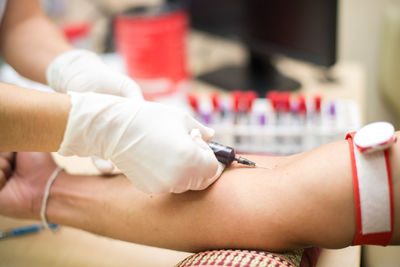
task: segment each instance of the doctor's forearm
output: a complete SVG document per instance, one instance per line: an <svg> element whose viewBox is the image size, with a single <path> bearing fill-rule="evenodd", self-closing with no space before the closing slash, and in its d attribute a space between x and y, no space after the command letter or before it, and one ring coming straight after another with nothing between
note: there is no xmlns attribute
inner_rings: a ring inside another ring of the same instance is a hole
<svg viewBox="0 0 400 267"><path fill-rule="evenodd" d="M13 0L7 2L7 6L4 17L1 24L0 47L2 55L7 62L22 75L30 79L46 84L46 69L52 60L61 53L73 49L73 48L66 40L60 31L45 15L41 9L39 1L35 0Z"/></svg>
<svg viewBox="0 0 400 267"><path fill-rule="evenodd" d="M57 151L63 139L68 117L70 106L69 96L65 94L47 93L37 91L23 88L8 84L0 83L0 151Z"/></svg>

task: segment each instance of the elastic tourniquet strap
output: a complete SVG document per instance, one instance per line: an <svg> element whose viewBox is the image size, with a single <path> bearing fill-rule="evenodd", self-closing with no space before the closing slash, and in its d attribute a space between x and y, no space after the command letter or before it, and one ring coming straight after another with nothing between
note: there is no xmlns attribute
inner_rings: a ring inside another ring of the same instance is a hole
<svg viewBox="0 0 400 267"><path fill-rule="evenodd" d="M394 212L392 186L392 179L388 149L371 153L361 153L353 143L353 138L355 133L351 133L346 136L349 144L352 168L356 218L356 230L353 245L381 245L385 246L389 244L392 237Z"/></svg>

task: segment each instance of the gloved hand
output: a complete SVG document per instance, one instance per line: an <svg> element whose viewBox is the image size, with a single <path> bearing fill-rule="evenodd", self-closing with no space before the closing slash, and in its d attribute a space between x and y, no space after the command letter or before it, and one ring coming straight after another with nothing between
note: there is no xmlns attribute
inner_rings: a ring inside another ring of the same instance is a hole
<svg viewBox="0 0 400 267"><path fill-rule="evenodd" d="M130 78L112 69L107 65L103 61L97 54L86 50L75 49L64 53L55 58L48 67L46 73L47 82L55 91L65 93L69 91L84 92L94 92L114 95L136 99L143 99L140 87ZM99 171L106 174L111 173L114 168L111 162L96 157L92 157L92 161Z"/></svg>
<svg viewBox="0 0 400 267"><path fill-rule="evenodd" d="M214 154L205 142L212 138L214 131L202 125L180 109L156 103L91 93L84 94L69 92L71 99L71 109L63 141L58 152L63 155L68 156L76 155L81 156L95 155L112 161L134 184L137 188L145 192L156 193L163 193L170 192L179 193L189 190L200 190L204 189L216 180L222 172L222 167L218 162Z"/></svg>
<svg viewBox="0 0 400 267"><path fill-rule="evenodd" d="M143 98L140 88L132 79L125 75L114 70L104 63L102 59L95 53L85 50L76 49L61 54L52 61L46 71L46 78L49 86L55 90L55 91L65 93L69 91L82 92L94 92L108 94L136 99L143 99Z"/></svg>

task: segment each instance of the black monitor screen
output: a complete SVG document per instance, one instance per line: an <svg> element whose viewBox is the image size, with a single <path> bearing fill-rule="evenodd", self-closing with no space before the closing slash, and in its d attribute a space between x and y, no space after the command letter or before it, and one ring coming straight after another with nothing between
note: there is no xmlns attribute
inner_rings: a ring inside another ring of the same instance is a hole
<svg viewBox="0 0 400 267"><path fill-rule="evenodd" d="M191 25L193 28L220 36L239 40L243 40L244 32L246 27L244 7L244 0L218 0L214 1L210 0L183 0L186 4L188 8L190 16Z"/></svg>
<svg viewBox="0 0 400 267"><path fill-rule="evenodd" d="M320 65L329 66L334 64L336 57L337 0L187 0L192 26L197 29L221 36L237 39L244 42L252 49L268 54L278 53L313 62Z"/></svg>
<svg viewBox="0 0 400 267"><path fill-rule="evenodd" d="M190 17L192 28L220 36L238 40L246 45L249 51L249 60L241 70L233 67L227 67L217 72L201 75L201 79L227 89L256 88L259 92L263 92L274 89L285 90L294 90L300 87L299 83L293 80L291 81L281 75L274 67L271 56L279 54L329 67L336 62L336 44L338 0L169 0L169 2L180 2L186 4Z"/></svg>
<svg viewBox="0 0 400 267"><path fill-rule="evenodd" d="M261 52L272 53L276 52L285 54L289 56L313 62L320 65L329 66L335 64L336 54L336 32L337 10L337 0L249 0L244 2L243 11L244 21L246 25L241 34L244 41L252 48Z"/></svg>

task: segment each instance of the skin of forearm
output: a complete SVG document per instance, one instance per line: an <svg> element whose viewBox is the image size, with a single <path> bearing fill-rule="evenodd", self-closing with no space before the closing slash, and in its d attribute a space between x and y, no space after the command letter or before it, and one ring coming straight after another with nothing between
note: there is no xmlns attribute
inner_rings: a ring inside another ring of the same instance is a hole
<svg viewBox="0 0 400 267"><path fill-rule="evenodd" d="M273 171L248 168L235 165L225 171L222 177L207 190L182 194L148 195L136 190L126 178L120 177L109 179L97 177L82 177L63 175L58 177L52 188L47 214L50 221L79 228L102 235L142 244L186 251L196 251L219 248L236 248L259 249L279 251L305 246L301 234L304 223L299 223L296 210L301 206L299 200L304 198L304 194L299 194L290 180L298 178L285 176L287 169L298 157L262 157L248 156L252 159L265 165L276 167Z"/></svg>
<svg viewBox="0 0 400 267"><path fill-rule="evenodd" d="M23 76L46 85L46 70L51 61L57 56L63 52L73 49L73 48L57 28L43 13L41 9L40 4L37 0L13 0L8 2L0 30L0 48L3 58L18 72Z"/></svg>
<svg viewBox="0 0 400 267"><path fill-rule="evenodd" d="M65 94L47 93L23 88L7 84L0 83L0 123L1 127L0 136L0 151L57 151L62 141L67 124L70 107L70 103L69 96Z"/></svg>
<svg viewBox="0 0 400 267"><path fill-rule="evenodd" d="M355 221L353 187L349 149L347 141L343 140L324 146L312 151L288 157L272 157L248 155L247 157L261 164L274 167L273 171L257 168L250 168L234 165L225 171L220 179L206 190L181 194L151 195L144 194L134 188L129 181L121 176L109 179L93 176L88 177L72 176L64 173L56 180L51 192L48 210L49 221L75 227L110 237L143 244L186 251L196 251L221 248L239 248L281 251L312 245L329 248L341 248L352 244L355 230ZM400 149L397 143L394 148L390 149L394 182L395 211L400 210L399 168L393 163L400 159ZM395 225L392 244L399 244L399 227L398 212L395 212Z"/></svg>

